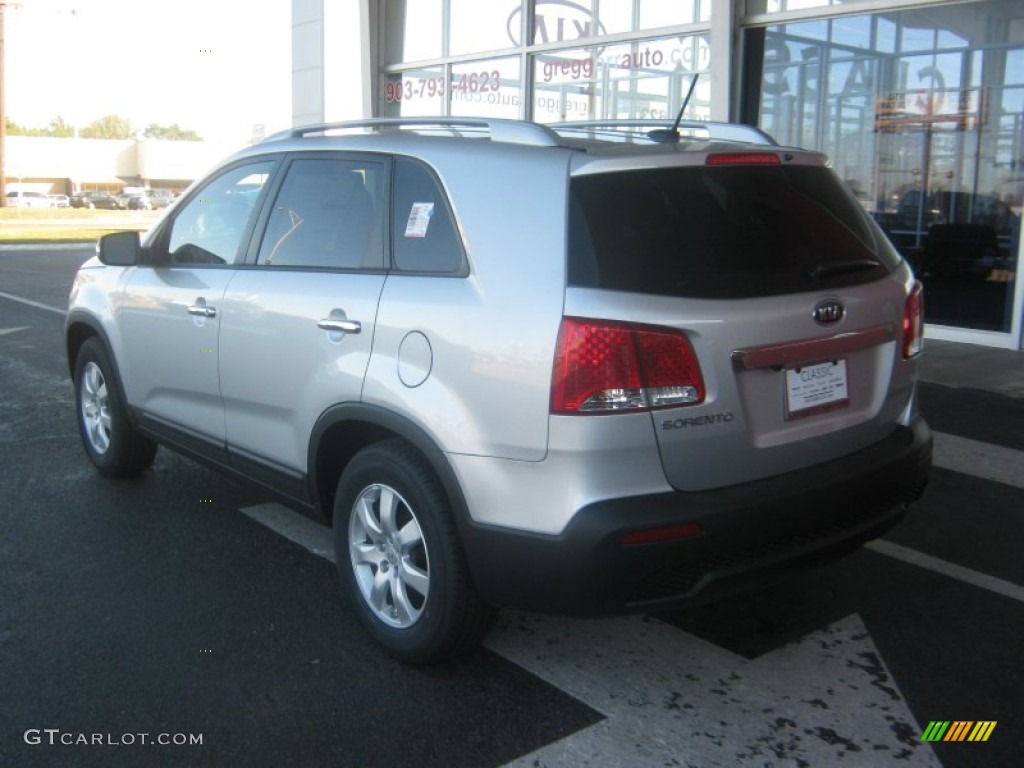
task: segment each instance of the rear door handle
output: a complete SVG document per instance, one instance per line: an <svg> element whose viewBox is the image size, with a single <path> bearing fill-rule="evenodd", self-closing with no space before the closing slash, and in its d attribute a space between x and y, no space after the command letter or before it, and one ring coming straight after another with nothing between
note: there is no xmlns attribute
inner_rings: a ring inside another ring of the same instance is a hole
<svg viewBox="0 0 1024 768"><path fill-rule="evenodd" d="M216 308L203 305L194 304L188 306L187 310L190 315L209 318L212 318L216 316Z"/></svg>
<svg viewBox="0 0 1024 768"><path fill-rule="evenodd" d="M318 321L318 327L323 330L331 332L336 332L354 334L359 334L361 331L361 322L353 320L346 320L325 318Z"/></svg>

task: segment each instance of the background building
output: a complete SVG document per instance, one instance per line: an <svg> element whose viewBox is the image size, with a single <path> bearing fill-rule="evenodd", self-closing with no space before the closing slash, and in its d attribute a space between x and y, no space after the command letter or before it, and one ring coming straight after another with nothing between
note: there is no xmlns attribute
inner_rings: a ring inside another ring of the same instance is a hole
<svg viewBox="0 0 1024 768"><path fill-rule="evenodd" d="M700 76L684 117L691 119L740 121L758 125L782 142L819 149L830 156L838 173L913 263L926 284L928 333L932 337L1021 349L1023 296L1017 274L1024 175L1024 4L1018 0L928 1L918 0L433 0L293 0L293 119L296 124L371 116L480 115L554 121L609 118L674 118L695 74Z"/></svg>
<svg viewBox="0 0 1024 768"><path fill-rule="evenodd" d="M238 147L220 143L147 139L101 139L6 136L5 178L7 190L23 189L50 194L67 194L87 190L99 190L117 193L126 187L143 187L182 190L216 163Z"/></svg>

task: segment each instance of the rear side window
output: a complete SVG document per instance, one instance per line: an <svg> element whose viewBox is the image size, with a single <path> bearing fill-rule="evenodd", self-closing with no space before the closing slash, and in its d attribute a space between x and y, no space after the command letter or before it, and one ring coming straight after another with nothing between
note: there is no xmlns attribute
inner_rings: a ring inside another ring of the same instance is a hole
<svg viewBox="0 0 1024 768"><path fill-rule="evenodd" d="M889 273L897 263L888 248L880 247L869 221L832 173L822 167L738 165L641 170L574 177L569 214L569 284L612 290L695 298L743 298L834 288L874 281Z"/></svg>
<svg viewBox="0 0 1024 768"><path fill-rule="evenodd" d="M446 198L434 176L425 166L407 158L397 158L394 167L392 237L394 265L397 270L409 272L451 275L462 273L464 269L463 251Z"/></svg>

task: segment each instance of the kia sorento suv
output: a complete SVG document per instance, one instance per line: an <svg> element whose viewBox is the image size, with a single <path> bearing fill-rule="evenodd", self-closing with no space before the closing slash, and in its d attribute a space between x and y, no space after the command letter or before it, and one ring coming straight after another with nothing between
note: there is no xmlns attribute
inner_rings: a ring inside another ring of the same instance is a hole
<svg viewBox="0 0 1024 768"><path fill-rule="evenodd" d="M105 476L133 475L151 466L158 443L256 484L332 524L342 587L371 635L398 658L417 663L450 657L478 645L499 606L588 615L684 605L745 587L797 566L838 556L887 531L922 492L931 462L931 433L918 413L915 394L922 341L922 286L819 153L776 145L756 129L708 123L670 131L632 123L553 126L479 118L401 118L296 128L244 149L190 189L143 238L132 231L105 236L74 282L65 332L78 421L87 457Z"/></svg>

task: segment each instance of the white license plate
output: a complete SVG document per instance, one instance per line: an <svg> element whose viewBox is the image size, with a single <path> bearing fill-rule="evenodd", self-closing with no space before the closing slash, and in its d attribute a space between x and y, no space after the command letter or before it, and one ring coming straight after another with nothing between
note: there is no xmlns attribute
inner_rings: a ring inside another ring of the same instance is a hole
<svg viewBox="0 0 1024 768"><path fill-rule="evenodd" d="M846 359L812 364L786 370L786 396L787 418L797 418L846 406L849 402Z"/></svg>

